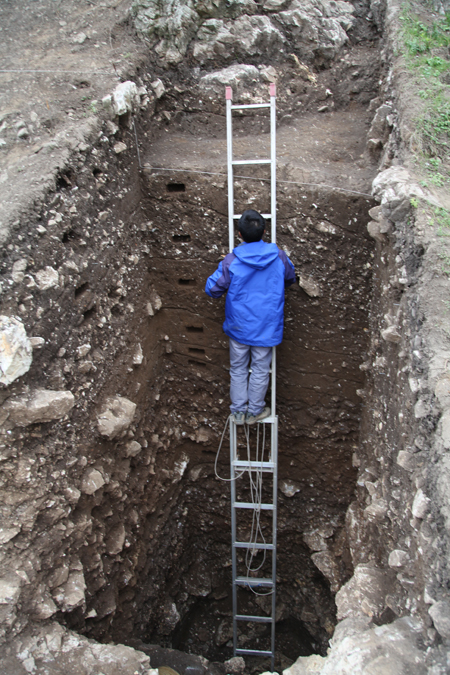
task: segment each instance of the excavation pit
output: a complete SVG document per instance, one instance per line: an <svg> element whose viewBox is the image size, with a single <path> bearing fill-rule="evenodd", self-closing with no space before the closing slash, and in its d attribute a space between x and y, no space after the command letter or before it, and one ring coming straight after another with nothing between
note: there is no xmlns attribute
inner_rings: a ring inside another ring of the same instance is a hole
<svg viewBox="0 0 450 675"><path fill-rule="evenodd" d="M204 283L228 249L226 180L221 169L224 138L206 138L193 172L172 166L154 169L154 156L180 164L179 148L195 141L175 133L151 145L141 173L131 165L120 189L125 196L114 215L120 248L110 247L111 264L97 263L82 274L73 294L82 318L78 329L80 340L106 308L94 299L107 294L110 317L106 328L119 344L121 356L109 365L104 394L117 393L138 404L141 412L130 428L112 441L90 438L90 466L109 465L110 482L93 495L83 495L72 513L76 522L92 521L93 530L80 554L90 598L86 610L78 609L60 616L68 626L100 641L157 644L223 662L232 656L229 486L215 478L214 459L228 412L228 341L222 330L224 300L214 301L204 294ZM336 621L333 593L351 577L352 568L344 527L344 515L353 495L356 477L351 457L357 448L365 374L359 368L367 350L373 240L367 235L368 210L375 204L367 194L311 185L315 180L304 181L306 167L282 167L283 182L279 182L277 241L295 264L300 282L286 292L284 341L278 350L277 407L279 418L279 487L277 581L277 669L287 667L297 656L325 652ZM237 194L242 204L267 211L268 183L251 173L248 180L239 179ZM267 648L268 628L262 625L243 630L243 641L252 648ZM241 590L243 607L252 615L268 611L267 598ZM227 441L218 460L218 474L229 477ZM91 353L101 348L104 329L89 339ZM288 146L292 157L306 155L298 141ZM96 544L100 531L107 550L99 559ZM247 668L258 671L262 661L249 658ZM119 375L118 363L128 366L125 380ZM251 147L254 140L243 135L243 144Z"/></svg>

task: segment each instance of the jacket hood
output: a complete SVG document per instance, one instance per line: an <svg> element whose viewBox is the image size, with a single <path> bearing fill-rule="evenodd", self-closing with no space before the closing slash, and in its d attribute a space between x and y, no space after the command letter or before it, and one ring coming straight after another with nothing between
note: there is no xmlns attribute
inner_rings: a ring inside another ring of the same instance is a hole
<svg viewBox="0 0 450 675"><path fill-rule="evenodd" d="M262 241L257 242L246 243L237 247L233 250L234 255L243 263L255 269L263 270L264 269L274 262L278 257L279 250L276 244L269 244Z"/></svg>

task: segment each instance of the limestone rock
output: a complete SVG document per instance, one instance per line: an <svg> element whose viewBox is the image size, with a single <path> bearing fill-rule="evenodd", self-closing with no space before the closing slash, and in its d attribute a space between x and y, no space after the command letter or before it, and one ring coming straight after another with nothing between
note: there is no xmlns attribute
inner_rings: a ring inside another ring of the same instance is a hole
<svg viewBox="0 0 450 675"><path fill-rule="evenodd" d="M416 518L423 519L428 510L430 500L425 494L421 488L419 488L416 493L413 502L411 510L414 517Z"/></svg>
<svg viewBox="0 0 450 675"><path fill-rule="evenodd" d="M273 24L268 16L255 15L250 17L245 15L233 21L225 22L219 19L210 19L204 22L197 34L193 55L196 60L202 63L219 58L226 60L238 57L244 58L262 53L268 56L277 52L282 48L285 38Z"/></svg>
<svg viewBox="0 0 450 675"><path fill-rule="evenodd" d="M311 297L322 297L322 292L319 283L314 280L311 276L308 276L301 274L299 276L299 284L302 289Z"/></svg>
<svg viewBox="0 0 450 675"><path fill-rule="evenodd" d="M260 75L259 69L252 65L240 64L231 66L205 75L200 79L199 84L200 89L206 93L223 94L225 85L231 86L234 93L239 93L245 88L259 81Z"/></svg>
<svg viewBox="0 0 450 675"><path fill-rule="evenodd" d="M353 577L337 592L336 597L337 613L338 619L365 614L371 617L376 617L381 615L385 608L385 598L390 589L392 578L389 572L369 565L360 564L356 566Z"/></svg>
<svg viewBox="0 0 450 675"><path fill-rule="evenodd" d="M450 638L450 603L446 601L438 601L431 606L428 611L432 619L436 629L441 636L446 639Z"/></svg>
<svg viewBox="0 0 450 675"><path fill-rule="evenodd" d="M165 91L166 91L163 83L159 77L158 79L157 79L151 83L151 85L155 94L156 98L159 99L164 95Z"/></svg>
<svg viewBox="0 0 450 675"><path fill-rule="evenodd" d="M111 530L106 538L105 542L106 552L110 555L115 555L121 552L124 546L126 533L123 523L120 523Z"/></svg>
<svg viewBox="0 0 450 675"><path fill-rule="evenodd" d="M72 570L67 581L67 582L53 591L53 598L63 612L70 611L83 604L85 600L85 594L86 586L82 570Z"/></svg>
<svg viewBox="0 0 450 675"><path fill-rule="evenodd" d="M402 567L410 561L409 555L407 552L400 549L396 549L391 551L389 555L388 562L389 566L397 568Z"/></svg>
<svg viewBox="0 0 450 675"><path fill-rule="evenodd" d="M380 173L374 180L372 184L372 195L379 201L381 201L382 210L385 217L394 222L399 222L405 220L411 209L411 199L425 199L425 195L422 189L418 184L414 182L408 171L404 168L399 166L393 166ZM433 202L433 199L428 195L427 200Z"/></svg>
<svg viewBox="0 0 450 675"><path fill-rule="evenodd" d="M105 484L105 481L102 474L96 469L90 467L85 473L82 479L81 486L81 491L86 494L91 495L93 494Z"/></svg>
<svg viewBox="0 0 450 675"><path fill-rule="evenodd" d="M424 675L428 671L425 667L425 654L419 650L417 644L421 631L420 621L405 617L386 625L370 627L362 625L358 627L352 620L347 619L337 626L335 633L331 642L331 647L320 671L320 675L399 675L403 673L418 675ZM350 631L346 630L348 622Z"/></svg>
<svg viewBox="0 0 450 675"><path fill-rule="evenodd" d="M107 399L97 419L97 423L100 434L111 440L127 429L133 420L137 405L124 397L116 396Z"/></svg>
<svg viewBox="0 0 450 675"><path fill-rule="evenodd" d="M23 427L32 424L48 422L64 417L73 407L75 403L75 399L73 395L70 391L58 391L41 389L37 389L26 396L14 399L9 399L4 406L4 410L8 413L8 421L15 426Z"/></svg>
<svg viewBox="0 0 450 675"><path fill-rule="evenodd" d="M131 441L125 445L125 453L127 457L132 457L136 456L140 451L141 453L142 448L141 444L136 441Z"/></svg>
<svg viewBox="0 0 450 675"><path fill-rule="evenodd" d="M377 108L368 134L368 137L372 139L379 139L383 146L388 139L392 125L390 116L392 115L392 106L388 104L383 104Z"/></svg>
<svg viewBox="0 0 450 675"><path fill-rule="evenodd" d="M113 107L115 114L119 117L133 111L137 99L139 98L137 88L135 83L129 80L118 84L113 93Z"/></svg>
<svg viewBox="0 0 450 675"><path fill-rule="evenodd" d="M15 537L20 531L20 527L16 526L11 528L0 527L0 545L6 543Z"/></svg>
<svg viewBox="0 0 450 675"><path fill-rule="evenodd" d="M57 612L57 608L48 591L45 586L41 584L34 595L32 602L32 612L33 618L40 620L44 620L49 618Z"/></svg>
<svg viewBox="0 0 450 675"><path fill-rule="evenodd" d="M384 340L388 342L396 343L400 343L402 338L395 325L391 325L385 329L381 330L381 335Z"/></svg>
<svg viewBox="0 0 450 675"><path fill-rule="evenodd" d="M16 379L27 372L30 368L32 361L32 347L23 324L19 319L5 316L0 316L0 382L5 385L9 385Z"/></svg>
<svg viewBox="0 0 450 675"><path fill-rule="evenodd" d="M59 272L52 267L48 266L43 269L38 271L36 274L36 281L38 286L41 291L46 290L53 287L58 286L59 282Z"/></svg>
<svg viewBox="0 0 450 675"><path fill-rule="evenodd" d="M286 479L288 480L280 480L279 485L280 489L284 495L290 498L300 491L301 488L299 484L294 481Z"/></svg>
<svg viewBox="0 0 450 675"><path fill-rule="evenodd" d="M10 575L0 578L0 605L16 604L19 598L20 594L20 588L21 586L19 577Z"/></svg>
<svg viewBox="0 0 450 675"><path fill-rule="evenodd" d="M325 658L317 654L306 657L300 657L295 661L293 665L283 671L283 675L320 675L322 668L326 662Z"/></svg>
<svg viewBox="0 0 450 675"><path fill-rule="evenodd" d="M23 258L15 261L12 267L12 279L14 283L20 283L24 279L25 273L27 266L27 258Z"/></svg>
<svg viewBox="0 0 450 675"><path fill-rule="evenodd" d="M333 593L338 591L341 585L341 577L339 568L333 555L328 551L325 550L311 554L311 558L315 565L330 583L330 588Z"/></svg>

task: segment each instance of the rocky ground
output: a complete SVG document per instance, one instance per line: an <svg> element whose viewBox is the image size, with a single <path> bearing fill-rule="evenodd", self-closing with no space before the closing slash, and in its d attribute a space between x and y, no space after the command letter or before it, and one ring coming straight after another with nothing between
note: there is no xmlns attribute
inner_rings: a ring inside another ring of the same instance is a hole
<svg viewBox="0 0 450 675"><path fill-rule="evenodd" d="M203 295L204 281L228 249L223 85L232 84L236 101L255 102L265 99L270 81L278 88L278 240L296 265L299 283L287 294L285 339L279 351L280 480L276 670L292 673L445 673L449 615L446 594L446 548L446 417L437 420L447 404L445 321L438 315L444 284L433 225L413 204L437 206L440 198L419 184L405 141L412 118L402 114L402 97L409 78L394 60L398 29L398 3L325 1L141 2L52 3L44 0L2 7L2 116L0 120L2 273L1 348L2 389L0 609L2 658L10 673L147 673L160 666L215 674L263 671L267 663L231 661L229 488L214 477L214 458L227 413L227 345L221 330L222 304ZM242 156L267 151L267 121L249 111L235 120L236 149ZM260 169L236 180L237 204L267 210L267 175ZM265 601L243 594L250 613L265 612ZM243 643L265 642L263 630L242 634ZM227 472L226 450L217 463L222 476Z"/></svg>

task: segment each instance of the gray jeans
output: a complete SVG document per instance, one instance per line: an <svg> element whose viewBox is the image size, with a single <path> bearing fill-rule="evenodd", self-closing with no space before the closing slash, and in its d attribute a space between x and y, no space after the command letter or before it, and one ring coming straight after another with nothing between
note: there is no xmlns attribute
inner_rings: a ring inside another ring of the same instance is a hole
<svg viewBox="0 0 450 675"><path fill-rule="evenodd" d="M248 412L253 415L259 414L265 408L265 397L269 382L272 353L272 347L260 347L244 345L237 342L230 338L230 392L231 404L230 408L232 413L241 412ZM251 354L251 372L249 377L249 364Z"/></svg>

